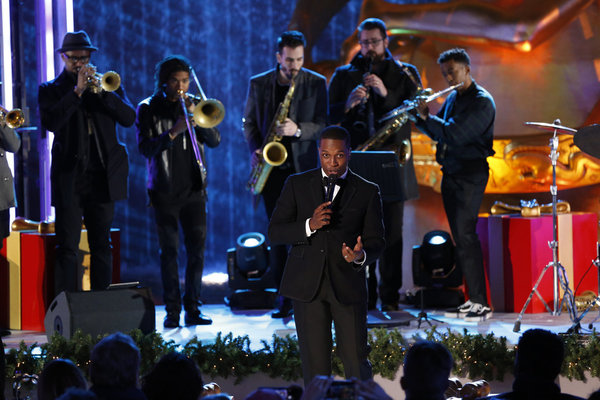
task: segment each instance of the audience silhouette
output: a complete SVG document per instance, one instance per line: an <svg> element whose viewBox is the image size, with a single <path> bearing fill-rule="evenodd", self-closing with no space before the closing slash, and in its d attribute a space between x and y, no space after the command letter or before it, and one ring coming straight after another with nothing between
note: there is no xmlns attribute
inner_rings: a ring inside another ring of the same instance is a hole
<svg viewBox="0 0 600 400"><path fill-rule="evenodd" d="M582 398L563 393L555 382L560 372L564 358L564 342L558 335L544 329L531 329L524 332L518 343L515 360L514 372L513 391L486 397L486 399L507 400L535 400L539 399L550 400L574 400Z"/></svg>

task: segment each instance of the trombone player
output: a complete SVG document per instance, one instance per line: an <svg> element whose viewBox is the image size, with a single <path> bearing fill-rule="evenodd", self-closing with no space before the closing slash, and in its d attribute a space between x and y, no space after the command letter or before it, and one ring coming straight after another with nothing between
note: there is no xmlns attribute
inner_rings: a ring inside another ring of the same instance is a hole
<svg viewBox="0 0 600 400"><path fill-rule="evenodd" d="M303 67L306 42L303 33L296 31L286 31L277 40L278 50L276 54L277 63L276 67L250 78L248 94L243 119L243 132L251 154L251 164L253 171L261 160L261 153L274 129L288 155L282 160L282 164L273 168L261 192L268 218L270 219L286 179L289 175L316 168L318 163L316 141L318 133L325 127L327 118L327 96L326 81L323 76ZM286 245L271 246L270 264L274 272L276 286L279 286L287 256ZM272 315L273 319L288 317L292 312L291 300L284 298L276 311ZM291 87L292 79L295 83L287 115L278 115L278 107L283 104ZM272 123L277 117L281 117L281 124Z"/></svg>
<svg viewBox="0 0 600 400"><path fill-rule="evenodd" d="M138 104L136 124L138 147L141 154L147 158L148 174L147 187L151 205L154 211L160 249L160 265L164 300L167 314L164 320L164 328L175 328L179 326L182 301L180 291L177 259L178 249L179 224L183 232L187 256L187 264L185 274L185 291L183 296L184 320L186 325L211 325L212 320L200 312L200 295L204 262L204 251L206 235L206 177L202 170L204 166L204 145L213 148L219 145L221 137L216 125L220 119L206 127L195 126L197 113L205 103L196 106L196 99L188 93L191 74L195 75L188 59L177 54L165 58L156 65L154 94ZM190 120L188 113L194 113L194 119ZM221 108L220 113L221 120L225 112ZM194 146L200 151L195 155Z"/></svg>
<svg viewBox="0 0 600 400"><path fill-rule="evenodd" d="M110 230L114 215L114 201L127 198L128 158L126 147L117 140L116 123L126 127L132 126L135 120L135 110L126 95L123 86L100 89L95 67L89 63L92 53L98 50L91 42L85 31L65 33L61 47L57 50L65 66L60 75L56 79L40 84L38 98L40 115L43 128L55 134L52 150L51 181L52 189L52 204L55 208L57 245L55 275L55 295L64 290L78 291L77 274L78 261L77 256L83 217L88 233L88 239L91 256L90 277L92 290L103 290L112 282L112 258L110 238Z"/></svg>

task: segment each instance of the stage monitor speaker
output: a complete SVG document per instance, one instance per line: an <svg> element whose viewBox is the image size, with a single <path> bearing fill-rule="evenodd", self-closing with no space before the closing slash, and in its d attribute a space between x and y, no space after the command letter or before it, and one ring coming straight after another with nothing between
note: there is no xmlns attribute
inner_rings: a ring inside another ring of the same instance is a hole
<svg viewBox="0 0 600 400"><path fill-rule="evenodd" d="M127 289L116 289L100 291L62 292L51 302L44 320L46 332L48 339L56 332L68 339L72 337L76 330L80 329L84 334L89 334L94 338L98 335L102 335L119 331L126 333L137 328L146 334L152 332L155 328L155 311L150 288L129 288Z"/></svg>

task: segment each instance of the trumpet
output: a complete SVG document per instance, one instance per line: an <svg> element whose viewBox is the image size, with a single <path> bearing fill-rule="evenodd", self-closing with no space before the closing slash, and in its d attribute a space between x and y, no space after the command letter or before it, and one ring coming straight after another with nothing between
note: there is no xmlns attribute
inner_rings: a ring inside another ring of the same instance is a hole
<svg viewBox="0 0 600 400"><path fill-rule="evenodd" d="M0 105L0 124L6 124L9 128L14 129L18 128L23 125L25 121L25 117L23 111L18 108L9 111Z"/></svg>
<svg viewBox="0 0 600 400"><path fill-rule="evenodd" d="M120 87L121 79L118 73L114 71L109 71L103 74L95 72L93 76L88 76L88 87L92 93L99 93L103 90L108 92L112 92L116 90Z"/></svg>

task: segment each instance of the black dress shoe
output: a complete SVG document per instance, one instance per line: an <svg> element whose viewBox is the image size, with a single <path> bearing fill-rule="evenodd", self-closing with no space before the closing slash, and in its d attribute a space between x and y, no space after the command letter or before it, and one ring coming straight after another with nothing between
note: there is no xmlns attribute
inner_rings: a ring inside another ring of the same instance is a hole
<svg viewBox="0 0 600 400"><path fill-rule="evenodd" d="M167 313L163 323L164 328L175 328L179 327L179 320L180 318L179 313Z"/></svg>
<svg viewBox="0 0 600 400"><path fill-rule="evenodd" d="M292 304L290 299L284 298L280 307L274 311L271 315L272 318L285 318L290 317L293 313L293 309Z"/></svg>
<svg viewBox="0 0 600 400"><path fill-rule="evenodd" d="M187 312L185 314L185 324L188 325L209 325L213 323L212 319L207 316L202 314L199 310L195 310L197 311Z"/></svg>

